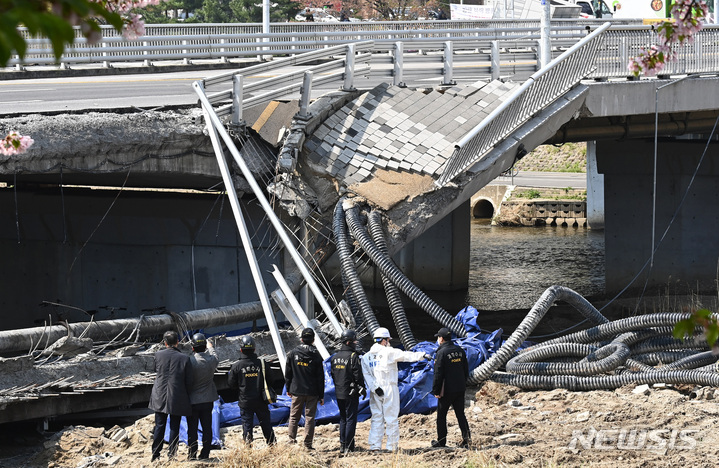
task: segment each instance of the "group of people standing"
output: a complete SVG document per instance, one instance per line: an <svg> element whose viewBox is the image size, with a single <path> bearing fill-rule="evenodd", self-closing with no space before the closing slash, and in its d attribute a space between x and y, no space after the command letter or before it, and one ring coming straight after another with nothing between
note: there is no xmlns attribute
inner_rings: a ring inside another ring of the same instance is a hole
<svg viewBox="0 0 719 468"><path fill-rule="evenodd" d="M176 331L168 331L162 336L165 348L155 353L154 362L156 378L152 388L149 406L155 413L155 424L153 432L152 453L152 461L159 459L163 445L168 419L170 428L169 439L169 458L175 458L178 451L181 416L187 417L188 459L209 458L212 442L212 408L218 395L214 380L214 374L219 362L213 346L202 333L195 334L192 338L193 353L190 357L178 349L179 337ZM202 450L198 456L198 423L202 425Z"/></svg>
<svg viewBox="0 0 719 468"><path fill-rule="evenodd" d="M361 354L356 348L357 336L354 330L346 330L341 334L341 349L331 357L331 371L340 417L339 425L341 454L356 451L355 438L359 401L368 391L371 414L369 449L374 451L383 450L385 436L387 451L398 450L400 398L398 383L398 363L433 359L429 354L392 348L390 332L385 328L378 328L373 335L374 343L367 353ZM198 458L198 422L203 426L202 448L199 458L208 458L212 442L211 417L213 402L218 398L213 379L218 360L212 344L201 334L195 334L192 340L193 356L187 356L177 349L178 337L177 332L166 332L162 339L166 347L155 355L156 378L149 407L155 412L155 428L153 433L152 460L158 459L162 449L168 416L170 421L169 456L173 459L177 453L181 415L188 418L189 459ZM287 394L291 399L288 432L289 442L295 445L301 416L305 418L303 446L312 451L317 405L324 405L324 370L322 357L314 345L315 333L310 327L301 333L301 344L288 353L285 369L285 383ZM469 373L466 355L463 349L452 342L450 330L442 327L435 336L439 346L435 358L432 394L438 399L437 416L437 439L431 442L432 447L445 447L447 442L447 414L451 406L454 410L462 435L459 447L468 448L471 442L469 426L464 413L464 394ZM240 338L241 357L229 370L228 381L231 388L238 390L238 403L242 416L244 441L252 445L254 420L256 415L268 446L278 443L271 422L266 394L268 386L265 364L256 354L254 339L248 335Z"/></svg>

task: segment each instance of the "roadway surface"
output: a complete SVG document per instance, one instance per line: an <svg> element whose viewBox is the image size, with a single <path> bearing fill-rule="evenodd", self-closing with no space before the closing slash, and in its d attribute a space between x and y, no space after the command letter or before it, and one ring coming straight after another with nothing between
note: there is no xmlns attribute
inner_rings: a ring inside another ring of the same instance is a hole
<svg viewBox="0 0 719 468"><path fill-rule="evenodd" d="M142 74L133 74L6 80L0 80L0 115L127 108L138 108L145 109L172 106L195 105L198 99L191 86L193 82L232 71L225 69L197 69L188 71ZM414 56L410 64L405 58L404 81L415 85L424 83L428 87L441 83L441 56L432 54ZM470 83L487 77L487 64L478 62L467 56L455 59L454 81L458 83ZM391 65L386 57L380 57L371 64L371 77L357 76L354 85L361 89L370 89L383 82L391 82ZM342 86L340 81L312 87L312 99ZM280 75L300 68L288 67L265 74L245 77L246 83ZM296 98L300 96L295 93L284 98ZM245 99L252 97L252 93L245 93ZM212 93L223 89L219 88L207 91Z"/></svg>
<svg viewBox="0 0 719 468"><path fill-rule="evenodd" d="M511 177L500 176L490 183L490 185L508 184L529 187L565 188L570 187L576 189L586 189L586 173L536 172L520 171L517 176Z"/></svg>

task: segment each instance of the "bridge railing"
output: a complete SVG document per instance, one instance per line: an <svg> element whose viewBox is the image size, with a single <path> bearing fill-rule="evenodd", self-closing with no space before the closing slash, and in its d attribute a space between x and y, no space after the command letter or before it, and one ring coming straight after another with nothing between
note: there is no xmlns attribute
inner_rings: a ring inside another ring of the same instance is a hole
<svg viewBox="0 0 719 468"><path fill-rule="evenodd" d="M76 28L76 41L58 61L63 68L73 64L101 64L107 67L119 62L141 62L148 66L158 60L181 60L186 63L192 60L213 59L224 61L234 58L262 55L284 55L304 52L346 43L374 40L378 50L390 50L397 41L413 41L464 40L470 38L481 40L539 40L539 24L538 20L518 21L486 21L373 22L347 23L271 23L270 33L263 35L261 24L219 24L147 25L145 35L134 41L127 40L111 27L102 27L102 39L91 45ZM31 37L26 29L20 28L28 44L26 58L12 57L8 64L21 69L24 65L49 65L57 63L50 42L45 38ZM554 21L552 29L552 38L577 40L586 34L587 29L597 23L589 20L576 21Z"/></svg>
<svg viewBox="0 0 719 468"><path fill-rule="evenodd" d="M641 50L658 43L658 38L654 28L642 27L623 27L619 29L611 29L604 34L604 45L599 51L596 61L596 69L588 75L588 78L602 79L627 77L631 75L627 67L630 59L637 56ZM713 25L705 25L701 32L697 33L693 42L675 47L676 57L669 61L661 73L664 75L669 75L699 73L711 73L719 71L719 26Z"/></svg>
<svg viewBox="0 0 719 468"><path fill-rule="evenodd" d="M301 92L301 99L305 108L309 99L312 84L318 84L335 81L342 81L342 89L349 90L354 89L354 77L368 75L370 71L369 62L372 56L371 51L374 46L372 40L322 49L268 62L201 80L195 90L202 90L204 97L213 108L216 116L221 117L231 116L231 123L238 124L242 121L243 108L269 102L292 93ZM325 61L320 64L292 71L281 75L247 84L244 83L244 76L261 74L287 67L301 66L315 61ZM206 89L225 86L224 90L208 93ZM249 98L244 100L245 93L256 92L262 93ZM278 85L282 86L263 93L262 90ZM304 111L301 106L300 115ZM320 73L319 77L313 76Z"/></svg>
<svg viewBox="0 0 719 468"><path fill-rule="evenodd" d="M603 36L611 24L605 24L545 67L531 76L513 95L490 113L484 120L457 143L453 154L447 162L440 176L436 182L436 186L443 186L477 162L484 154L549 104L564 94L584 78L595 68L596 57L604 39Z"/></svg>

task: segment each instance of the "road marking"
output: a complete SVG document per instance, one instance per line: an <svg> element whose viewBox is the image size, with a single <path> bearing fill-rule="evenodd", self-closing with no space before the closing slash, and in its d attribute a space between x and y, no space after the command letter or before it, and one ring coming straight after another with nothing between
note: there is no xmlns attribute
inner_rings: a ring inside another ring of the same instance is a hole
<svg viewBox="0 0 719 468"><path fill-rule="evenodd" d="M16 101L4 101L0 102L0 104L12 104L27 103L38 102L42 102L42 100L41 100L37 99L39 100L34 100Z"/></svg>
<svg viewBox="0 0 719 468"><path fill-rule="evenodd" d="M34 91L32 92L39 91L56 91L56 88L42 88L38 89L34 88L30 88L32 89L22 90L0 90L0 93L18 92L27 91Z"/></svg>

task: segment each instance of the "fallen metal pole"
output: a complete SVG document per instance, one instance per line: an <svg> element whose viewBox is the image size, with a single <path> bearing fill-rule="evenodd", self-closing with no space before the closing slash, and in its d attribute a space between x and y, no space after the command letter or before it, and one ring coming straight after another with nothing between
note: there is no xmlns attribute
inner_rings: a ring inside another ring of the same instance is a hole
<svg viewBox="0 0 719 468"><path fill-rule="evenodd" d="M274 228L294 262L299 269L326 316L332 324L338 335L342 333L343 329L334 315L331 308L308 268L287 234L284 227L275 213L262 190L257 183L254 177L219 118L213 111L206 113L215 128L226 143L234 159ZM212 109L200 82L194 82L193 86L204 108Z"/></svg>
<svg viewBox="0 0 719 468"><path fill-rule="evenodd" d="M265 317L270 330L274 346L284 374L285 368L286 355L269 299L252 243L244 218L226 159L214 123L209 116L214 111L203 104L203 110L206 120L206 126L215 151L219 167L233 212L246 256ZM201 84L197 86L202 89Z"/></svg>
<svg viewBox="0 0 719 468"><path fill-rule="evenodd" d="M283 294L290 306L287 310L282 310L295 328L301 326L305 328L310 328L317 332L297 300L294 294L289 287L276 265L273 265L272 275L274 276ZM315 345L320 353L323 360L329 358L330 354L318 334L316 333ZM294 314L294 316L289 316L288 314Z"/></svg>

